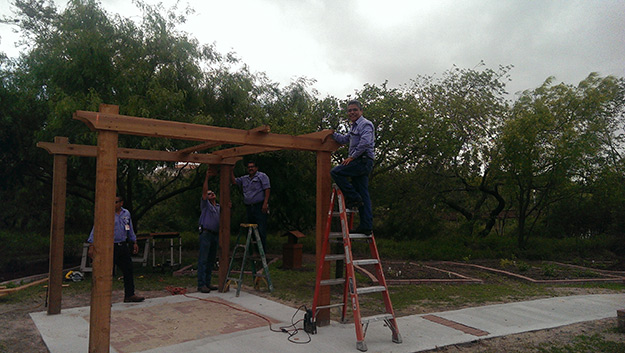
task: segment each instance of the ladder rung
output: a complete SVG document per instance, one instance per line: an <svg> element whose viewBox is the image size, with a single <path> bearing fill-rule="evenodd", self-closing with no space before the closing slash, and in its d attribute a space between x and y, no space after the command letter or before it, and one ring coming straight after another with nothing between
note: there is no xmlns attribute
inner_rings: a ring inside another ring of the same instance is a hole
<svg viewBox="0 0 625 353"><path fill-rule="evenodd" d="M345 304L341 303L335 303L337 304L333 304L327 305L319 306L315 309L318 311L322 309L329 309L337 307L341 307Z"/></svg>
<svg viewBox="0 0 625 353"><path fill-rule="evenodd" d="M334 279L322 280L320 281L320 285L333 285L346 283L344 278L336 278L338 279Z"/></svg>
<svg viewBox="0 0 625 353"><path fill-rule="evenodd" d="M383 286L373 286L371 287L365 287L357 288L357 293L360 294L365 294L378 292L382 292L386 290L387 289Z"/></svg>
<svg viewBox="0 0 625 353"><path fill-rule="evenodd" d="M348 235L350 239L371 239L371 236L360 233L352 233ZM343 236L341 232L330 232L329 235L329 239L342 239Z"/></svg>
<svg viewBox="0 0 625 353"><path fill-rule="evenodd" d="M371 265L378 264L380 260L376 259L359 259L357 260L353 260L353 264L356 265Z"/></svg>
<svg viewBox="0 0 625 353"><path fill-rule="evenodd" d="M330 261L345 260L345 254L334 254L332 255L326 255L325 257L325 261Z"/></svg>
<svg viewBox="0 0 625 353"><path fill-rule="evenodd" d="M346 209L346 213L348 214L353 213L358 213L358 210L348 209ZM335 216L340 216L341 214L341 212L337 211L333 211L332 215Z"/></svg>
<svg viewBox="0 0 625 353"><path fill-rule="evenodd" d="M364 324L370 322L383 320L392 319L394 318L392 314L384 313L386 314L380 314L361 318L361 323Z"/></svg>
<svg viewBox="0 0 625 353"><path fill-rule="evenodd" d="M349 239L371 239L371 237L370 235L366 235L361 233L351 233L349 237L351 238Z"/></svg>

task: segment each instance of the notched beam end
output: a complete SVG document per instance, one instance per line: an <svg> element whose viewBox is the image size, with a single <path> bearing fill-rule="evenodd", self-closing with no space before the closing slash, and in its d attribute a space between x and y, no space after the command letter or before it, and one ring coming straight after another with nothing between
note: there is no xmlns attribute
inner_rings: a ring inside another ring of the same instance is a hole
<svg viewBox="0 0 625 353"><path fill-rule="evenodd" d="M264 125L260 126L250 130L248 130L248 134L259 133L268 133L272 130L271 129L269 125Z"/></svg>

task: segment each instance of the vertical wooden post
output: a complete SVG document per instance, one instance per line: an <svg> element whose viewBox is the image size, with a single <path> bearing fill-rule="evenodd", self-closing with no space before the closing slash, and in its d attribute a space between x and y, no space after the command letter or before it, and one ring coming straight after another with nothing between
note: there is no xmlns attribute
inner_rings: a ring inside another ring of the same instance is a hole
<svg viewBox="0 0 625 353"><path fill-rule="evenodd" d="M49 268L48 299L48 315L59 314L61 310L63 267L64 234L66 202L67 164L67 155L54 154L53 178L51 216L50 239ZM53 140L57 143L68 144L68 137L57 137Z"/></svg>
<svg viewBox="0 0 625 353"><path fill-rule="evenodd" d="M230 243L231 204L230 191L231 174L233 167L232 165L221 165L220 172L220 204L221 208L220 219L219 242L220 249L219 258L219 283L218 285L220 293L224 291L224 286L228 275Z"/></svg>
<svg viewBox="0 0 625 353"><path fill-rule="evenodd" d="M331 152L317 152L317 166L316 170L317 174L316 197L316 256L317 266L323 261L326 254L322 254L323 236L325 231L326 219L330 200L332 183L330 174L331 164ZM322 286L320 290L318 301L318 306L330 305L330 291L329 286ZM330 313L329 309L322 309L316 316L316 321L317 325L322 326L329 325L330 321ZM322 275L322 279L329 279L330 275L330 269L328 266Z"/></svg>
<svg viewBox="0 0 625 353"><path fill-rule="evenodd" d="M109 352L110 342L110 327L113 257L113 243L115 208L117 167L118 132L113 131L98 131L96 182L94 219L94 235L93 244L94 248L90 316L89 341L89 352ZM100 111L117 114L120 109L116 106L107 106L100 106Z"/></svg>

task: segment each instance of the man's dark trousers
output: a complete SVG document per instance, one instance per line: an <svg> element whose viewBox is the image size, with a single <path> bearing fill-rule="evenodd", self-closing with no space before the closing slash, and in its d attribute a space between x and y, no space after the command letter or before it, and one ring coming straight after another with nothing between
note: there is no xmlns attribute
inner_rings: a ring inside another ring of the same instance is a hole
<svg viewBox="0 0 625 353"><path fill-rule="evenodd" d="M360 228L372 230L372 207L368 187L369 175L373 167L373 159L362 156L353 160L348 165L338 165L331 170L331 175L334 181L342 191L347 201L353 202L358 201L362 201L363 205L359 207L360 221ZM351 177L351 183L348 181Z"/></svg>
<svg viewBox="0 0 625 353"><path fill-rule="evenodd" d="M124 280L124 284L125 298L129 298L135 294L134 280L133 275L133 265L131 255L131 251L127 242L114 243L114 265L117 265L122 271Z"/></svg>

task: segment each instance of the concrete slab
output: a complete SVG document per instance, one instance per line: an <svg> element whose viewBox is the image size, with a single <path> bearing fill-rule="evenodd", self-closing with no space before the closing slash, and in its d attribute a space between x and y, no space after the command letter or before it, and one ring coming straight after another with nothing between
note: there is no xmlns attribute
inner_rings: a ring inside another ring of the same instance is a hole
<svg viewBox="0 0 625 353"><path fill-rule="evenodd" d="M296 313L296 309L244 292L237 299L233 291L228 293L193 294L187 297L181 295L150 299L138 304L116 303L112 308L111 353L138 352L158 353L173 352L242 352L255 351L278 352L309 352L356 351L354 324L343 324L332 322L330 326L318 328L318 334L309 337L303 330L291 337L287 333L270 331L266 318L271 321L274 330L303 318L303 312ZM370 323L365 339L369 352L415 352L492 337L556 327L586 321L616 317L616 311L625 307L625 294L608 294L550 298L516 303L492 305L444 312L409 316L398 318L398 324L403 340L402 344L392 343L390 330L381 322ZM32 313L31 316L51 353L82 352L88 351L89 307L62 310L62 314L49 316L44 312ZM434 316L442 319L432 321Z"/></svg>

